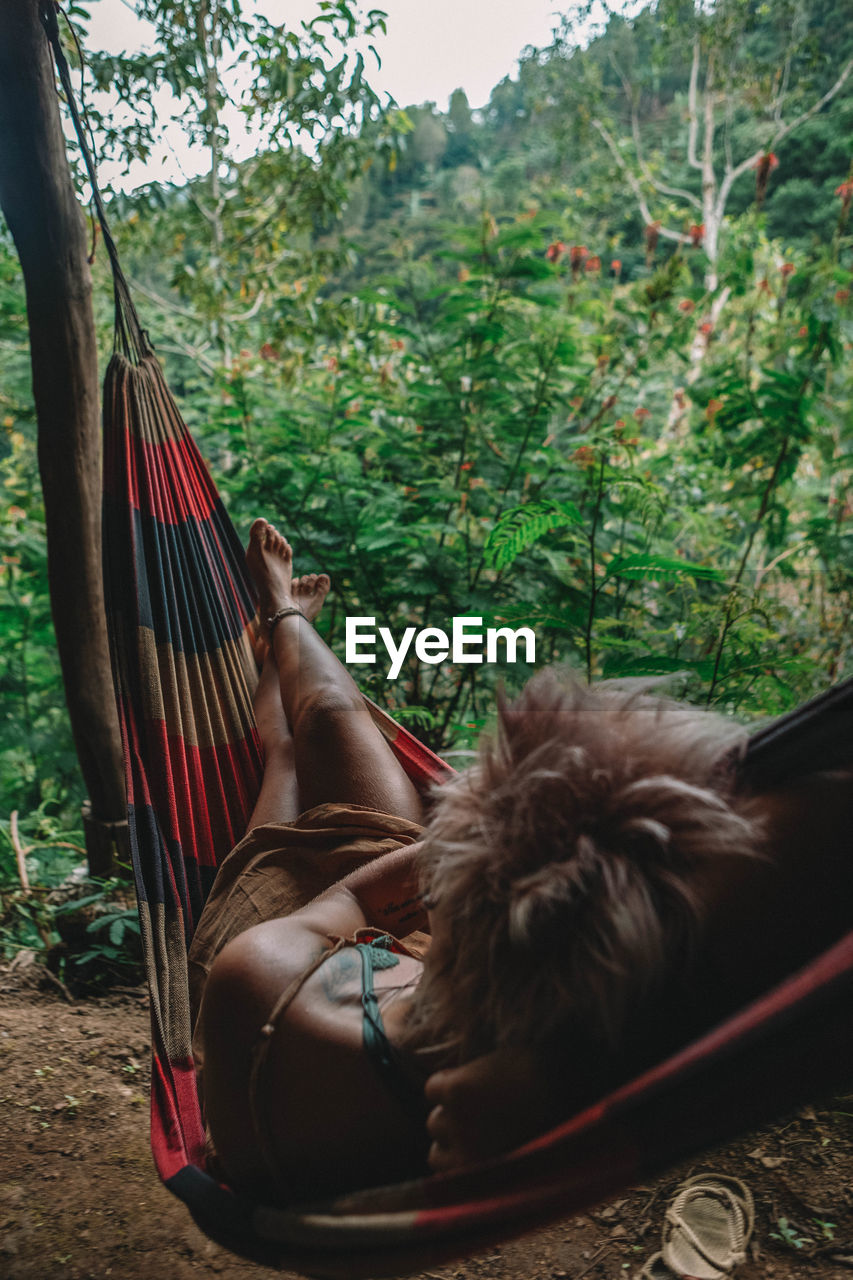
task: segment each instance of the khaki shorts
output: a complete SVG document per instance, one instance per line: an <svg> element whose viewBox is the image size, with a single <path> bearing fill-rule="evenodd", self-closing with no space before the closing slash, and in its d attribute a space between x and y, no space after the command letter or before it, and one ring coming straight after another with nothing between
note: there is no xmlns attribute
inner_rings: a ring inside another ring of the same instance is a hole
<svg viewBox="0 0 853 1280"><path fill-rule="evenodd" d="M286 916L311 901L317 895L365 863L422 838L422 825L362 806L326 803L304 812L292 823L273 823L255 827L221 863L187 955L192 1027L196 1022L201 996L213 961L228 941L258 923Z"/></svg>

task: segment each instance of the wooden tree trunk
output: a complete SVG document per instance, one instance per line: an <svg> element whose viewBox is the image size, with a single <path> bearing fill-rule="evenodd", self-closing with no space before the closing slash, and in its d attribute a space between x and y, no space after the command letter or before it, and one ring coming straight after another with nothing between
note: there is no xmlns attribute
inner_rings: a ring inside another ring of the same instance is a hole
<svg viewBox="0 0 853 1280"><path fill-rule="evenodd" d="M74 742L90 802L85 825L90 871L102 874L110 868L114 842L126 843L126 802L119 733L105 627L101 555L101 441L97 359L84 222L73 189L61 126L51 56L40 16L40 0L0 0L0 202L18 251L26 288L34 395L38 425L38 457L46 511L49 583L53 618Z"/></svg>

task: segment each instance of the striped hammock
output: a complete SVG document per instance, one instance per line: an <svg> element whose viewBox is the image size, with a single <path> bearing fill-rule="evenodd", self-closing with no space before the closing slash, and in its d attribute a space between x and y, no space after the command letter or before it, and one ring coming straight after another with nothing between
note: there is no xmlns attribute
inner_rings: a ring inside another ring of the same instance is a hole
<svg viewBox="0 0 853 1280"><path fill-rule="evenodd" d="M205 1169L203 1131L191 1054L186 952L217 866L242 836L259 787L263 764L251 707L256 671L247 629L255 608L241 545L170 393L133 307L105 218L58 34L47 28L87 164L115 280L117 345L104 382L104 540L108 622L125 755L132 855L151 1001L152 1031L151 1136L158 1174L212 1238L259 1262L331 1276L388 1274L465 1252L558 1215L572 1213L826 1089L848 1082L853 1062L853 933L743 1011L579 1115L524 1147L476 1168L290 1207L254 1202L216 1181ZM745 765L762 782L778 780L802 767L830 767L851 750L853 680L753 736ZM449 767L373 706L373 716L417 785L441 781Z"/></svg>

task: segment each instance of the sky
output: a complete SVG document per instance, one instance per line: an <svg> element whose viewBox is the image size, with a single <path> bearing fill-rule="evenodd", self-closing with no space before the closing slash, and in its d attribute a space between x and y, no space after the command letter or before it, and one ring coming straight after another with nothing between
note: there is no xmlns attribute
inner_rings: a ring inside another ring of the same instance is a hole
<svg viewBox="0 0 853 1280"><path fill-rule="evenodd" d="M456 87L463 87L473 109L486 105L493 87L506 76L516 74L518 57L527 45L542 46L549 44L560 13L571 7L571 0L374 0L372 4L388 13L388 35L374 41L383 61L378 70L372 58L367 63L372 86L391 95L401 106L433 101L443 111ZM112 52L130 51L151 43L150 28L135 18L129 0L90 0L87 46ZM102 166L104 184L129 189L147 180L181 181L204 168L204 159L193 157L178 131L172 131L144 169L138 165L125 177L115 165ZM268 0L263 6L269 16L294 22L317 11L311 0ZM238 142L238 152L249 153L252 140L245 138Z"/></svg>

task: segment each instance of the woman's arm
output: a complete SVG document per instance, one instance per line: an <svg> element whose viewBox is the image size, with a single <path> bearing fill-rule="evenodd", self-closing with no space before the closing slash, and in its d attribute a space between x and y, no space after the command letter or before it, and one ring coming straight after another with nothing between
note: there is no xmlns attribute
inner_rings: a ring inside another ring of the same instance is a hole
<svg viewBox="0 0 853 1280"><path fill-rule="evenodd" d="M547 1071L540 1057L532 1051L515 1046L474 1059L460 1067L440 1070L427 1079L425 1096L431 1108L427 1123L431 1144L428 1159L432 1170L444 1172L474 1164L516 1147L544 1132L569 1111L570 1103L555 1087L552 1073Z"/></svg>
<svg viewBox="0 0 853 1280"><path fill-rule="evenodd" d="M295 924L326 936L350 936L362 927L374 926L402 936L427 927L427 915L420 892L416 860L418 845L413 844L391 852L357 869L287 919Z"/></svg>

